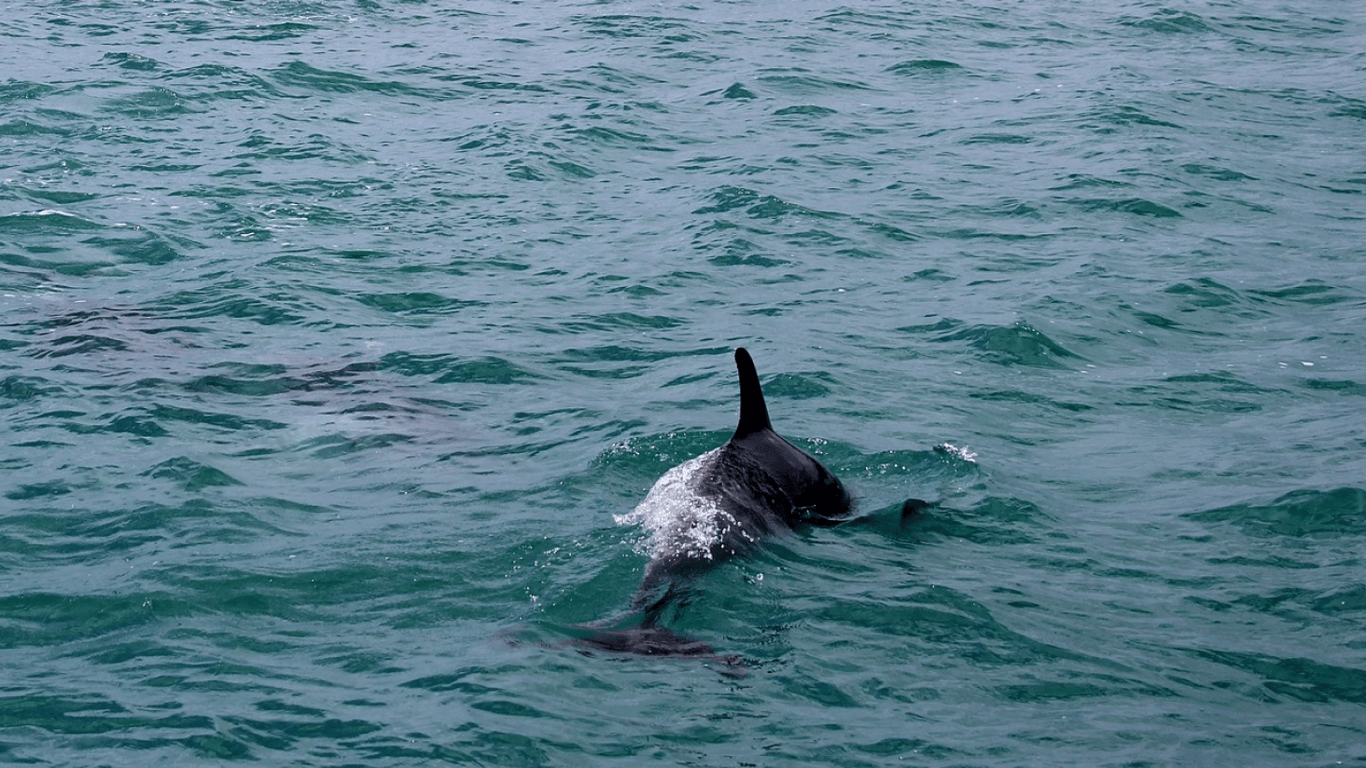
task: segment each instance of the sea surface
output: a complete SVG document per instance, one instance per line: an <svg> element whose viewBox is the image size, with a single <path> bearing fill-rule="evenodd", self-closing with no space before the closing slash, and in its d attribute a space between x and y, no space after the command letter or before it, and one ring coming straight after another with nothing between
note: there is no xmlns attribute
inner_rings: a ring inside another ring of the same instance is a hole
<svg viewBox="0 0 1366 768"><path fill-rule="evenodd" d="M41 766L262 765L1366 766L1366 5L1338 0L839 2L823 0L572 1L41 0L5 5L0 39L0 762ZM577 624L621 620L646 564L640 527L620 524L665 470L723 443L736 425L735 346L754 354L778 431L825 462L860 500L856 522L775 538L756 556L714 566L667 626L738 660L621 657L572 644ZM911 496L935 505L903 527L897 513Z"/></svg>

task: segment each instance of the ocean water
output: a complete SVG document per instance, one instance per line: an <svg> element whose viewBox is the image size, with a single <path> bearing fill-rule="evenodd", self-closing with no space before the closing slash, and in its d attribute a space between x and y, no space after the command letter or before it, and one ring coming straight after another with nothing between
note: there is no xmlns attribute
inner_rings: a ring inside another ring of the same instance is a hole
<svg viewBox="0 0 1366 768"><path fill-rule="evenodd" d="M698 765L703 766L1366 765L1366 11L1352 2L868 2L397 2L42 0L6 9L0 29L0 762L36 765ZM738 678L706 660L592 656L567 643L574 625L621 616L645 568L640 529L618 523L665 470L724 442L735 425L734 347L754 353L777 430L822 459L859 498L859 521L773 540L757 557L717 565L668 626L744 661ZM908 496L937 504L905 528L896 513Z"/></svg>

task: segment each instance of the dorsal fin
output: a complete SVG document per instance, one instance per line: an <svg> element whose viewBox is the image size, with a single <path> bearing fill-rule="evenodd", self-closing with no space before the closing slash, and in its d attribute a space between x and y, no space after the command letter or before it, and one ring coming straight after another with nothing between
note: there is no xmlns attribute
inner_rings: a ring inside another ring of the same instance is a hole
<svg viewBox="0 0 1366 768"><path fill-rule="evenodd" d="M740 411L738 427L732 439L739 439L762 430L771 430L770 420L755 366L748 352L743 348L736 348L735 357L740 386Z"/></svg>

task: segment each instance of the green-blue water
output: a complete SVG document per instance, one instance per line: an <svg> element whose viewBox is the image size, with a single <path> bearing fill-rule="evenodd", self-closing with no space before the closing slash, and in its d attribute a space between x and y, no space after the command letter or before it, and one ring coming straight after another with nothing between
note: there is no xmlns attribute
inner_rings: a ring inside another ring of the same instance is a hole
<svg viewBox="0 0 1366 768"><path fill-rule="evenodd" d="M1366 763L1366 11L1353 2L873 3L402 2L44 1L6 8L0 27L0 728L0 761L41 765L816 765L1330 765ZM745 659L749 675L733 680L702 661L587 656L563 644L566 627L620 614L644 570L637 529L615 525L666 468L721 444L734 426L737 392L730 351L743 344L755 354L778 431L820 456L860 498L863 524L803 532L710 572L671 628ZM897 505L910 495L940 502L915 525L897 528Z"/></svg>

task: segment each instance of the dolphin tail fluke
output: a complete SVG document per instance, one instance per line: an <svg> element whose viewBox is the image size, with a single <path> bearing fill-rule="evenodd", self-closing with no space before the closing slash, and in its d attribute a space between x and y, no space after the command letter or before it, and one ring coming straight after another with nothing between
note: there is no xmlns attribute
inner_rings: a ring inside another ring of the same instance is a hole
<svg viewBox="0 0 1366 768"><path fill-rule="evenodd" d="M690 601L691 591L689 579L662 575L656 571L647 571L647 576L632 602L632 613L613 624L582 625L574 627L572 643L586 652L599 651L616 654L659 657L692 658L715 662L718 673L732 677L742 677L746 674L743 660L738 656L717 654L707 642L684 636L661 624L671 616L675 618Z"/></svg>

